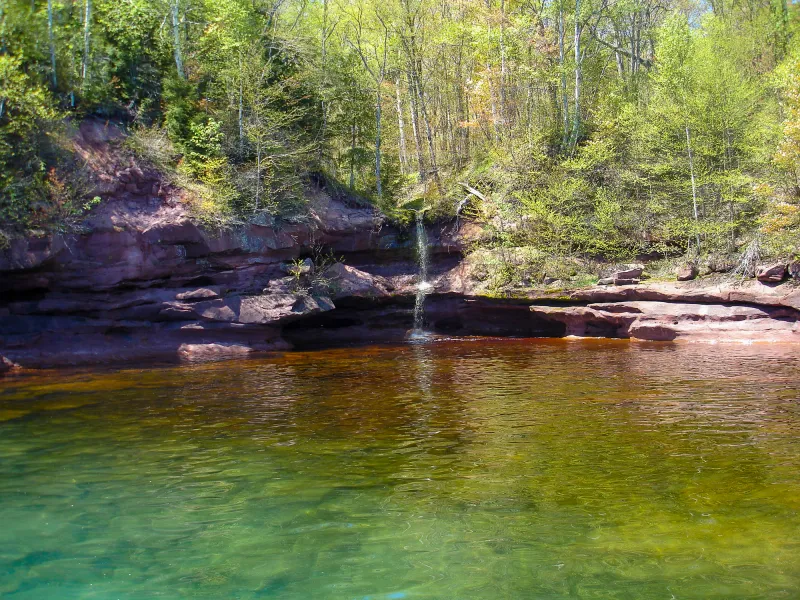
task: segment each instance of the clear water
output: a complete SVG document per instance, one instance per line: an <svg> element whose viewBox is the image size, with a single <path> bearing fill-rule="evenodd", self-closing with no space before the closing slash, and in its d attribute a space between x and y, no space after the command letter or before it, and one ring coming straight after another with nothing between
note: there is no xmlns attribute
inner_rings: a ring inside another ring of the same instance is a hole
<svg viewBox="0 0 800 600"><path fill-rule="evenodd" d="M800 393L798 350L792 347L635 345L623 342L477 340L289 354L247 361L102 373L45 374L0 383L0 597L6 599L403 599L747 599L800 597Z"/></svg>

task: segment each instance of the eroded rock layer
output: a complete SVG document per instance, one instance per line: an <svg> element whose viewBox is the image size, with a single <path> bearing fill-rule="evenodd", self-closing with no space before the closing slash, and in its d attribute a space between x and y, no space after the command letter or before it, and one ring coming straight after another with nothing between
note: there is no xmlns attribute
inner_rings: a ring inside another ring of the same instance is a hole
<svg viewBox="0 0 800 600"><path fill-rule="evenodd" d="M702 304L650 301L631 301L627 302L595 303L584 306L550 307L532 306L531 311L540 318L564 323L566 335L610 337L658 341L687 340L696 341L781 342L800 341L796 310L784 307Z"/></svg>
<svg viewBox="0 0 800 600"><path fill-rule="evenodd" d="M93 172L96 190L104 200L81 225L86 233L57 234L16 238L0 254L0 374L16 366L43 366L148 359L197 359L239 356L255 351L314 345L403 339L411 328L418 281L413 232L392 227L374 210L334 200L322 188L309 190L310 213L299 222L252 223L219 231L203 227L190 217L183 192L124 153L109 150L120 134L96 121L82 122L75 146ZM431 260L429 277L432 287L424 305L427 329L446 335L538 336L600 336L652 340L800 342L800 290L792 281L729 281L713 284L699 280L674 283L618 285L641 276L640 267L620 274L610 284L567 292L528 291L509 299L488 298L464 257L479 229L464 222L433 227L427 232Z"/></svg>
<svg viewBox="0 0 800 600"><path fill-rule="evenodd" d="M280 334L285 324L333 310L338 302L351 298L379 302L407 293L413 287L416 268L410 235L387 225L373 209L353 207L332 200L323 190L311 190L311 215L301 223L250 224L220 231L204 229L187 216L178 200L158 197L134 197L123 186L85 224L91 233L17 238L0 255L0 355L24 366L76 364L85 362L214 357L289 347ZM310 284L311 274L292 274L291 260L314 255L324 248L327 262L338 260L356 264L328 264L319 277L328 283L322 291ZM431 232L434 256L441 257L437 269L447 269L461 258L458 239L445 226Z"/></svg>

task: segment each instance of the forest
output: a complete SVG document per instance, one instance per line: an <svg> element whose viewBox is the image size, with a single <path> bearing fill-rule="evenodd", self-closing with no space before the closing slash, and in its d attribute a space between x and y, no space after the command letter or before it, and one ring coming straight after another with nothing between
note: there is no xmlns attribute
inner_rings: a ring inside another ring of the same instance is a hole
<svg viewBox="0 0 800 600"><path fill-rule="evenodd" d="M512 280L518 264L578 257L616 261L645 256L732 261L744 256L795 258L800 251L800 54L797 7L783 0L415 0L5 0L0 3L0 242L25 234L78 227L82 215L104 199L87 192L84 169L68 145L70 129L88 116L123 123L129 148L188 191L197 218L216 228L249 221L278 223L306 218L308 186L317 181L354 202L374 205L392 220L404 222L423 209L426 220L466 219L483 225L482 245L499 251L498 274Z"/></svg>

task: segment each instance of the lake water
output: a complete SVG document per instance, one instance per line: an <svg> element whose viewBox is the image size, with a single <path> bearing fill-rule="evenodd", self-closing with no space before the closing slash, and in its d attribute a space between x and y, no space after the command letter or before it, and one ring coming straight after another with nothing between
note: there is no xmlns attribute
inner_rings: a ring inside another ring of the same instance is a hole
<svg viewBox="0 0 800 600"><path fill-rule="evenodd" d="M283 354L245 361L101 372L47 373L0 382L0 596L4 599L354 599L747 599L800 597L800 350L790 346L645 345L621 341L469 340Z"/></svg>

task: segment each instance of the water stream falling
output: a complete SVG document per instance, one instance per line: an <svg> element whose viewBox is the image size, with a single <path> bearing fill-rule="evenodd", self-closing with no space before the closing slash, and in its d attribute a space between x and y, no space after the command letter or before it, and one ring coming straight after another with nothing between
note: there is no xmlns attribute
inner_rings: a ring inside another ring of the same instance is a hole
<svg viewBox="0 0 800 600"><path fill-rule="evenodd" d="M414 322L412 335L418 335L423 334L424 318L424 308L425 296L431 291L432 286L428 279L428 262L429 260L427 235L424 227L423 218L423 210L415 211L416 225L417 250L419 269L414 311Z"/></svg>

